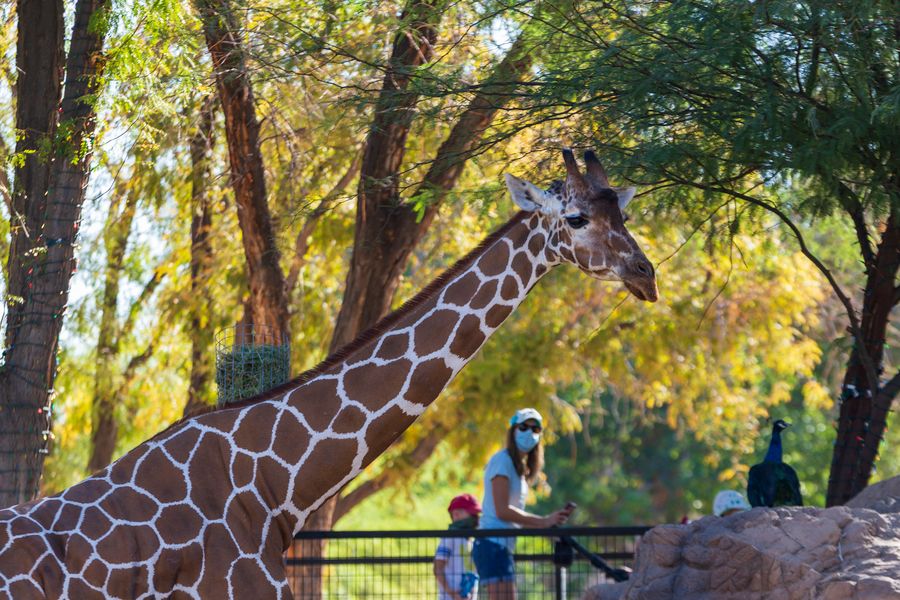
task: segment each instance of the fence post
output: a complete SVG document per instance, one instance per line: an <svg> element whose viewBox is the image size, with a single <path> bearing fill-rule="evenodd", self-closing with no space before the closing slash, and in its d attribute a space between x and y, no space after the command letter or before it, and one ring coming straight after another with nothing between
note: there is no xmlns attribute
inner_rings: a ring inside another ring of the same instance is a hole
<svg viewBox="0 0 900 600"><path fill-rule="evenodd" d="M555 582L556 600L567 600L567 568L562 566L556 565L555 570Z"/></svg>
<svg viewBox="0 0 900 600"><path fill-rule="evenodd" d="M565 539L561 538L554 542L553 562L555 567L555 594L556 600L567 600L567 567L573 564L574 558L574 549Z"/></svg>

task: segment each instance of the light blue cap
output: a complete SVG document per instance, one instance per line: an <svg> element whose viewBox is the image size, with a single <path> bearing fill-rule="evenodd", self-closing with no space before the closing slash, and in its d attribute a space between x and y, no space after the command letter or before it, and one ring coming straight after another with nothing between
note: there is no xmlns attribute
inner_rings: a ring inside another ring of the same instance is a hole
<svg viewBox="0 0 900 600"><path fill-rule="evenodd" d="M536 409L528 407L518 410L513 416L510 421L510 426L514 426L524 422L530 419L536 420L540 424L542 424L542 417Z"/></svg>

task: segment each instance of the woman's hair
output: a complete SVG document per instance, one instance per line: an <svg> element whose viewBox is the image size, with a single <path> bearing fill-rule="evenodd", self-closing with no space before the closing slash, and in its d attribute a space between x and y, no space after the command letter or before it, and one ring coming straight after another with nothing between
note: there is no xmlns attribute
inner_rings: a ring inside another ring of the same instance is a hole
<svg viewBox="0 0 900 600"><path fill-rule="evenodd" d="M516 471L519 476L524 476L529 485L533 485L537 480L542 472L544 461L544 455L543 446L540 439L537 445L528 453L524 453L518 449L515 440L515 432L518 425L512 425L507 432L507 450L513 462Z"/></svg>

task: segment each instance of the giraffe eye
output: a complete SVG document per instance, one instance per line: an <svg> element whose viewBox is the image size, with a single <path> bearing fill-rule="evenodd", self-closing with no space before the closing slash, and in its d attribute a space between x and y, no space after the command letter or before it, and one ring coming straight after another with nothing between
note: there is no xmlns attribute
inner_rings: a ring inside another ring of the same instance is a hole
<svg viewBox="0 0 900 600"><path fill-rule="evenodd" d="M589 222L584 216L580 214L575 215L565 216L565 219L570 227L574 229L579 229L585 226Z"/></svg>

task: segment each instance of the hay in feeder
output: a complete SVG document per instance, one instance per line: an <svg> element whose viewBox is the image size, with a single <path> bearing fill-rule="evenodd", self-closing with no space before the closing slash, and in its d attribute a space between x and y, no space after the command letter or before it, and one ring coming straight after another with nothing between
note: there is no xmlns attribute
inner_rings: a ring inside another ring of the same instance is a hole
<svg viewBox="0 0 900 600"><path fill-rule="evenodd" d="M217 353L216 370L216 382L218 386L218 403L221 405L253 397L287 381L290 375L290 348L287 344L281 346L263 344L259 345L239 345Z"/></svg>

